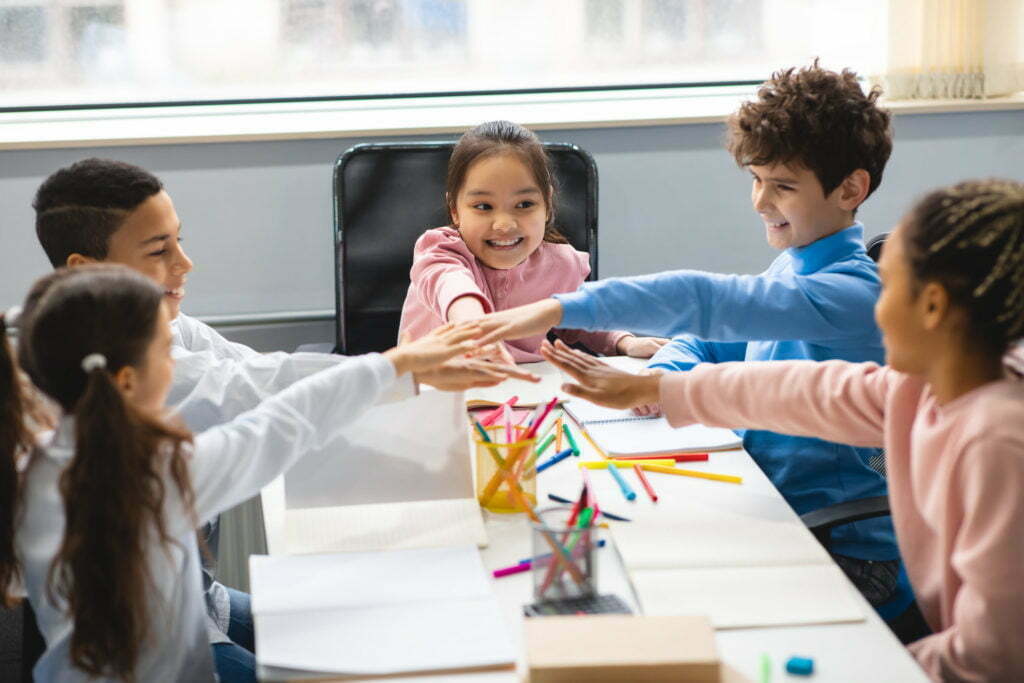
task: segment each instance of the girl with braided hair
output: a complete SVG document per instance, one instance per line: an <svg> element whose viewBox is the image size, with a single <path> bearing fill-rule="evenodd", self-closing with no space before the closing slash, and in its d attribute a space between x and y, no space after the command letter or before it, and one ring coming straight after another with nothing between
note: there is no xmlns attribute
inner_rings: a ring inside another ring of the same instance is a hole
<svg viewBox="0 0 1024 683"><path fill-rule="evenodd" d="M796 361L702 364L687 372L656 376L628 375L560 345L542 349L546 357L576 379L567 392L604 405L621 408L659 402L673 427L695 422L724 427L765 429L865 446L885 447L891 509L900 549L926 625L910 649L930 677L938 681L1024 681L1024 494L1024 382L1004 375L1001 359L1009 346L1024 335L1024 183L1000 180L967 182L934 191L917 203L888 239L879 265L883 288L875 309L886 352L886 364Z"/></svg>

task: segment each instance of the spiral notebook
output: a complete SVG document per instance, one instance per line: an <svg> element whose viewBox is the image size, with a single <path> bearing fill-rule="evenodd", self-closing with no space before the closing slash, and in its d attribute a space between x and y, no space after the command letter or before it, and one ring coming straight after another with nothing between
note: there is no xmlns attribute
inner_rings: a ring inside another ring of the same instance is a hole
<svg viewBox="0 0 1024 683"><path fill-rule="evenodd" d="M672 428L664 417L636 416L629 410L610 409L579 399L573 399L564 403L564 409L607 456L619 456L728 450L741 447L742 439L735 433L727 429L694 424L678 428Z"/></svg>

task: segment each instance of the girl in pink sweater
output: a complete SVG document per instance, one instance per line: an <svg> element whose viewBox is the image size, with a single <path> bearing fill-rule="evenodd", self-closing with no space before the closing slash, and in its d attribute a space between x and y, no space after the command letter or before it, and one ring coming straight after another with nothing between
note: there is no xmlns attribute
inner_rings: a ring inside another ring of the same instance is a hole
<svg viewBox="0 0 1024 683"><path fill-rule="evenodd" d="M449 160L446 199L452 225L429 230L416 242L411 282L402 312L400 332L414 339L445 323L471 320L492 312L538 301L556 293L575 291L590 273L588 254L575 250L553 225L554 187L549 161L537 136L526 128L507 121L486 122L462 135ZM651 357L666 340L636 337L627 332L589 332L562 330L557 334L569 343L580 342L597 353ZM526 362L542 360L538 352L543 334L491 346L485 357L505 362Z"/></svg>
<svg viewBox="0 0 1024 683"><path fill-rule="evenodd" d="M1008 346L1024 334L1024 184L1007 181L968 182L933 192L916 205L887 240L879 267L883 288L874 313L884 336L887 364L807 361L703 364L686 373L631 377L560 345L544 347L544 355L579 382L566 387L567 392L608 406L625 407L660 402L669 421L676 426L694 422L718 426L764 429L886 449L890 503L900 548L924 618L932 632L909 646L930 677L938 681L1024 681L1024 382L1004 374L1000 361Z"/></svg>

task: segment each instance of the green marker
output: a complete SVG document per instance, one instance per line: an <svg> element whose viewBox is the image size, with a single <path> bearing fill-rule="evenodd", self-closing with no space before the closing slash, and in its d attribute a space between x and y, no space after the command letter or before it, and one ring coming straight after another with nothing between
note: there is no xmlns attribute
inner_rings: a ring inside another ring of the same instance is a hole
<svg viewBox="0 0 1024 683"><path fill-rule="evenodd" d="M567 423L563 422L562 428L563 432L567 438L570 446L572 449L574 456L578 457L580 454L580 450L577 443L574 438L570 429Z"/></svg>
<svg viewBox="0 0 1024 683"><path fill-rule="evenodd" d="M547 436L536 449L536 456L542 455L543 453L554 440L556 436L553 432Z"/></svg>
<svg viewBox="0 0 1024 683"><path fill-rule="evenodd" d="M772 661L770 655L767 653L762 653L760 660L761 667L760 668L760 683L771 683L772 675Z"/></svg>

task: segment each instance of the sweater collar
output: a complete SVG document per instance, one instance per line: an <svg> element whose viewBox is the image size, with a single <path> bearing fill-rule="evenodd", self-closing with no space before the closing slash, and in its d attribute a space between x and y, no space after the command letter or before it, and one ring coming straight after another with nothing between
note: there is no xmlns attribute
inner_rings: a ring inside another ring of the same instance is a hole
<svg viewBox="0 0 1024 683"><path fill-rule="evenodd" d="M792 260L793 268L797 273L806 274L816 272L828 265L858 253L866 254L863 239L863 225L856 221L853 225L802 247L796 247L786 250Z"/></svg>

